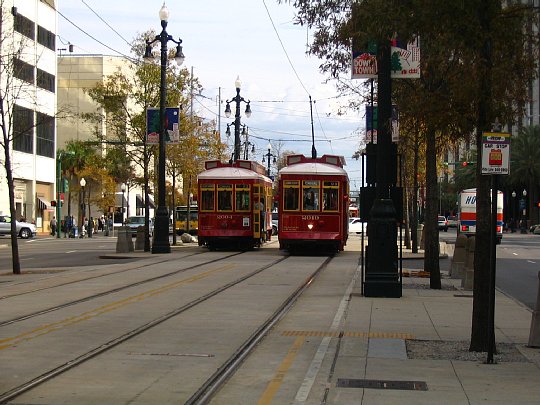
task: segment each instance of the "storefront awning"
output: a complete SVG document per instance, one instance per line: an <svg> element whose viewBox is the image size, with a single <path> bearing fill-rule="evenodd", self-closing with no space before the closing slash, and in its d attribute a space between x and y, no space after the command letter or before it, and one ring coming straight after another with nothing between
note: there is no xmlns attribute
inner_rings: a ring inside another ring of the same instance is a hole
<svg viewBox="0 0 540 405"><path fill-rule="evenodd" d="M37 201L39 210L42 210L53 209L51 202L42 197L37 197Z"/></svg>
<svg viewBox="0 0 540 405"><path fill-rule="evenodd" d="M127 200L123 194L116 194L115 197L115 207L124 207L124 208L128 206L127 201Z"/></svg>
<svg viewBox="0 0 540 405"><path fill-rule="evenodd" d="M145 208L144 200L142 196L140 195L136 195L136 208L143 209ZM152 197L149 196L148 199L149 207L150 209L154 209L155 207L154 201L153 201Z"/></svg>

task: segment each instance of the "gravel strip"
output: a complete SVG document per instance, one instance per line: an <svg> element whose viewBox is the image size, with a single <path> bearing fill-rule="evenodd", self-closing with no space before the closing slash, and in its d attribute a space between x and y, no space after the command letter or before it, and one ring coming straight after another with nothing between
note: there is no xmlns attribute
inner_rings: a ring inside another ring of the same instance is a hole
<svg viewBox="0 0 540 405"><path fill-rule="evenodd" d="M487 357L487 352L469 352L470 341L446 341L424 340L406 340L407 355L409 359L442 360L477 361L484 362ZM496 348L497 352L494 356L495 362L530 362L527 358L520 353L515 344L509 343L497 343Z"/></svg>

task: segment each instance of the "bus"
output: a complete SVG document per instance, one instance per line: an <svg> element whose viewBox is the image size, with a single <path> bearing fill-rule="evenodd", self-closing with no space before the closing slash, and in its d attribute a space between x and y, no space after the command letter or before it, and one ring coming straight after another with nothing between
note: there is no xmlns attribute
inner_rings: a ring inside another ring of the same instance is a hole
<svg viewBox="0 0 540 405"><path fill-rule="evenodd" d="M194 236L198 234L198 207L195 203L189 206L189 223L188 220L188 205L177 206L175 210L175 228L177 235L181 235L186 232Z"/></svg>
<svg viewBox="0 0 540 405"><path fill-rule="evenodd" d="M462 190L459 195L458 214L458 233L461 233L467 236L475 235L476 231L476 188ZM497 199L497 244L500 244L502 240L503 228L503 192L498 190Z"/></svg>

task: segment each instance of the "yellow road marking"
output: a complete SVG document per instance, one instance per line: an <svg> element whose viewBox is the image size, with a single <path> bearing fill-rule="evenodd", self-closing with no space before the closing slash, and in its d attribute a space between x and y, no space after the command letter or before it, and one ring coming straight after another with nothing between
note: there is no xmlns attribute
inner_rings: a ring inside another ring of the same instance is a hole
<svg viewBox="0 0 540 405"><path fill-rule="evenodd" d="M381 332L366 332L344 331L342 336L349 337L358 337L377 338L400 339L414 339L414 335L407 333ZM297 336L320 337L339 337L341 332L337 331L333 332L323 331L284 331L280 334L283 336Z"/></svg>
<svg viewBox="0 0 540 405"><path fill-rule="evenodd" d="M92 310L88 311L76 316L70 317L60 321L44 325L38 328L31 330L10 338L0 339L0 350L13 346L22 342L31 340L43 335L53 332L74 324L91 319L98 316L118 309L130 304L140 302L146 299L166 292L174 288L200 280L213 274L233 268L234 264L230 264L211 270L207 271L197 275L165 285L161 287L149 290L139 294L128 297L124 299L107 304Z"/></svg>
<svg viewBox="0 0 540 405"><path fill-rule="evenodd" d="M304 336L298 336L282 362L278 368L273 378L262 395L258 402L258 405L266 405L270 404L273 398L280 387L286 374L304 341L305 340Z"/></svg>

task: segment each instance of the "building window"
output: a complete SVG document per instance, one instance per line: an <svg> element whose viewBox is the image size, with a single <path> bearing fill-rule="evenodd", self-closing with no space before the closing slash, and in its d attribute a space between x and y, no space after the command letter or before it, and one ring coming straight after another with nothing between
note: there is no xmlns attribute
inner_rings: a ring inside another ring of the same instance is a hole
<svg viewBox="0 0 540 405"><path fill-rule="evenodd" d="M55 51L56 46L55 45L55 34L46 29L38 25L38 43L46 47L51 50Z"/></svg>
<svg viewBox="0 0 540 405"><path fill-rule="evenodd" d="M54 138L55 118L48 115L39 112L37 113L36 138L36 154L42 156L54 158L54 153L55 147L54 142Z"/></svg>
<svg viewBox="0 0 540 405"><path fill-rule="evenodd" d="M49 73L38 68L37 69L37 86L41 88L49 91L54 93L55 91L55 76Z"/></svg>
<svg viewBox="0 0 540 405"><path fill-rule="evenodd" d="M14 17L14 30L31 39L35 41L35 25L33 21L23 16L18 12Z"/></svg>
<svg viewBox="0 0 540 405"><path fill-rule="evenodd" d="M33 66L17 58L13 58L13 73L14 77L32 84L36 81L34 79L35 75Z"/></svg>
<svg viewBox="0 0 540 405"><path fill-rule="evenodd" d="M17 151L28 153L33 153L33 138L34 118L34 114L32 110L16 105L14 105L13 110L13 149Z"/></svg>

